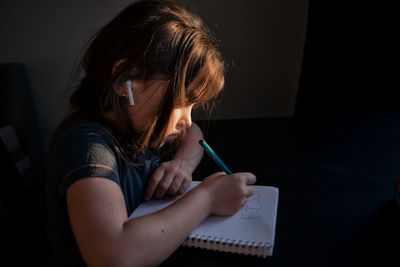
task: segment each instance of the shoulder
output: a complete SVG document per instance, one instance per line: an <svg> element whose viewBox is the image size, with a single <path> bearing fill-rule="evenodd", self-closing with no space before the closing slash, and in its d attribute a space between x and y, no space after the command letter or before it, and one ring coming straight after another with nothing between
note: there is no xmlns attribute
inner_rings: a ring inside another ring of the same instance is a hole
<svg viewBox="0 0 400 267"><path fill-rule="evenodd" d="M119 161L120 154L116 137L110 129L99 123L87 121L78 121L70 124L61 130L48 151L47 160L48 164L53 165L56 163L66 165L68 162L74 165L78 165L81 163L91 164L105 162L111 163Z"/></svg>
<svg viewBox="0 0 400 267"><path fill-rule="evenodd" d="M66 146L70 145L75 147L82 144L84 149L85 145L94 144L103 144L111 147L112 148L117 145L117 140L115 135L109 128L102 124L94 122L88 121L77 121L68 125L62 130L60 132L53 143L55 147Z"/></svg>
<svg viewBox="0 0 400 267"><path fill-rule="evenodd" d="M60 136L61 137L71 137L69 136L78 137L85 136L94 137L111 138L115 138L115 136L113 132L105 125L100 123L89 121L77 121L68 125L61 131Z"/></svg>
<svg viewBox="0 0 400 267"><path fill-rule="evenodd" d="M79 121L68 125L61 130L54 141L46 157L46 174L54 183L58 188L60 184L63 186L61 192L65 192L69 185L78 180L87 177L105 177L118 182L119 180L119 165L121 162L114 135L106 126L98 123L83 121Z"/></svg>

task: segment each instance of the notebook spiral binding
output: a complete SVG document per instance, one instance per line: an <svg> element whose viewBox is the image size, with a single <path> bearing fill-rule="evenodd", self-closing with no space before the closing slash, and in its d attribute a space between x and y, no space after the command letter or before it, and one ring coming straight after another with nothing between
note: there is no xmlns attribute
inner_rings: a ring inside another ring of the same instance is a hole
<svg viewBox="0 0 400 267"><path fill-rule="evenodd" d="M216 237L202 235L202 236L191 234L185 241L183 245L187 247L192 247L201 248L220 251L230 252L234 253L255 255L265 257L268 251L272 248L272 244L269 242L252 242L240 240L232 240L228 238L227 239Z"/></svg>

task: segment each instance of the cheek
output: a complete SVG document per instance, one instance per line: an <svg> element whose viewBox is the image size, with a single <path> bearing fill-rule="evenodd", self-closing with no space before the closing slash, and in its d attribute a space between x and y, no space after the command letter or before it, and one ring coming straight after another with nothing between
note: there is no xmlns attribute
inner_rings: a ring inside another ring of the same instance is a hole
<svg viewBox="0 0 400 267"><path fill-rule="evenodd" d="M170 117L166 132L166 136L167 135L174 133L175 133L176 127L178 120L179 116L178 116L177 112L172 112L171 117Z"/></svg>

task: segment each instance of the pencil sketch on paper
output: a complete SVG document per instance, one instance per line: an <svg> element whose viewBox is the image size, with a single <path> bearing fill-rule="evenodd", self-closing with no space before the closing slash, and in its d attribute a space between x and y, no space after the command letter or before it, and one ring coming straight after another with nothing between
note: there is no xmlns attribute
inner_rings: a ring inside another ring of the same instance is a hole
<svg viewBox="0 0 400 267"><path fill-rule="evenodd" d="M260 218L260 214L257 211L261 209L262 208L260 204L261 196L259 193L254 193L249 199L247 203L243 209L241 213L241 219L247 220L258 219Z"/></svg>

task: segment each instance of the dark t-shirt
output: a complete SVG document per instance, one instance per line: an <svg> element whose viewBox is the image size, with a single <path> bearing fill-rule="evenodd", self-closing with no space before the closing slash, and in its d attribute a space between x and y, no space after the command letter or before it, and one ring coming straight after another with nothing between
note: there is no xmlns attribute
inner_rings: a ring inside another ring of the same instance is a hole
<svg viewBox="0 0 400 267"><path fill-rule="evenodd" d="M50 149L46 160L47 202L50 235L54 243L54 255L57 266L85 266L73 236L68 217L66 205L66 192L70 185L82 178L93 177L103 177L111 180L119 185L124 196L128 217L141 202L148 179L159 164L160 158L159 153L148 150L141 155L127 154L120 156L116 139L112 131L98 123L82 121L75 123L64 129ZM132 159L135 165L127 161L126 157Z"/></svg>

